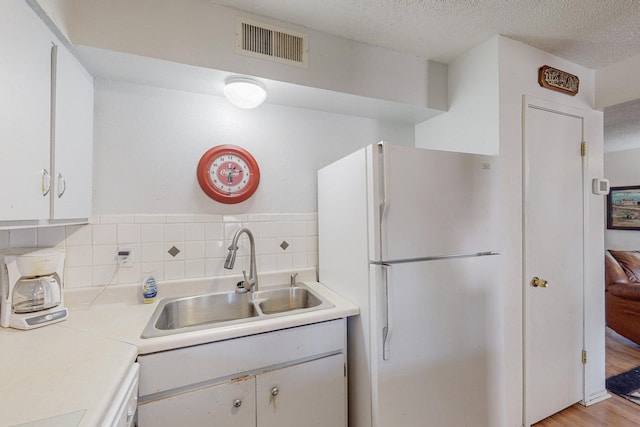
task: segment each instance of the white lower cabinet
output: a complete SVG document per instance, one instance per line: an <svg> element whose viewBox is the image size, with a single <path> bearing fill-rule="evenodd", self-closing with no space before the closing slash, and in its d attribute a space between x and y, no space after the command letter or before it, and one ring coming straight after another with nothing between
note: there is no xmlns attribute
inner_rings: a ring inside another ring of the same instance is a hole
<svg viewBox="0 0 640 427"><path fill-rule="evenodd" d="M193 427L206 426L227 427L297 427L301 425L323 427L347 427L346 377L346 323L344 319L277 331L219 342L139 356L138 360L141 368L138 427L157 427L183 425Z"/></svg>
<svg viewBox="0 0 640 427"><path fill-rule="evenodd" d="M346 403L344 367L344 356L340 354L264 373L256 377L256 385L257 427L286 427L313 426L324 427L345 426Z"/></svg>
<svg viewBox="0 0 640 427"><path fill-rule="evenodd" d="M138 412L138 426L225 426L256 427L255 388L255 376L234 381L209 386L169 396L140 406Z"/></svg>

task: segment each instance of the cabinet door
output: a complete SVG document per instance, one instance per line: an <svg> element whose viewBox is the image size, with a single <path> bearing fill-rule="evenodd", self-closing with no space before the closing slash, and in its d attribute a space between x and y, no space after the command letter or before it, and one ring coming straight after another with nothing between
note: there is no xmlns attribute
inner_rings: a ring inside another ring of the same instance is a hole
<svg viewBox="0 0 640 427"><path fill-rule="evenodd" d="M53 200L52 219L88 218L91 214L93 124L93 79L64 46L57 46L54 52L56 52L55 105L54 117L55 129L53 143L53 182L51 196Z"/></svg>
<svg viewBox="0 0 640 427"><path fill-rule="evenodd" d="M297 427L301 426L334 427L346 426L346 386L344 353L264 373L257 376L257 427Z"/></svg>
<svg viewBox="0 0 640 427"><path fill-rule="evenodd" d="M201 427L207 426L224 427L230 426L237 427L254 427L256 415L255 410L255 377L249 377L240 381L232 381L187 392L140 404L138 408L138 427L173 427L178 426Z"/></svg>
<svg viewBox="0 0 640 427"><path fill-rule="evenodd" d="M0 127L0 192L2 199L0 206L0 220L36 220L49 218L49 200L47 196L48 184L47 176L50 172L51 51L52 43L46 27L24 1L0 1L0 116L2 120Z"/></svg>

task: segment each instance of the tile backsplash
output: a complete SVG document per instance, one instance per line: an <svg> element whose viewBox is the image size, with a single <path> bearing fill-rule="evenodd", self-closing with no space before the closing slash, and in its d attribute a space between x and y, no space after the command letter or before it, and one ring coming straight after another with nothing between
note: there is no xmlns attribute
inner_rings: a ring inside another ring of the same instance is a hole
<svg viewBox="0 0 640 427"><path fill-rule="evenodd" d="M241 236L236 263L233 270L223 269L227 249L236 230L244 226L253 232L256 245L256 259L258 272L277 271L295 268L318 267L318 251L317 213L292 213L290 214L192 215L185 214L173 215L152 214L104 215L93 217L88 225L61 226L8 230L0 230L0 249L23 247L59 247L65 249L66 256L64 286L70 288L115 284L138 283L145 272L152 271L157 280L170 280L239 274L244 270L249 270L249 244L246 235ZM132 267L117 266L117 251L129 248L133 261Z"/></svg>

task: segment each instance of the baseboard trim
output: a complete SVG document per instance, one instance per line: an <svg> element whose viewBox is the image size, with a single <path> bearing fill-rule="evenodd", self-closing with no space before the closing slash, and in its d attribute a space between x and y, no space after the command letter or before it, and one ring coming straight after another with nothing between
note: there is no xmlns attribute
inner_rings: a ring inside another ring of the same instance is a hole
<svg viewBox="0 0 640 427"><path fill-rule="evenodd" d="M610 398L613 396L606 391L608 390L604 390L591 396L590 397L588 401L584 401L584 400L580 402L583 406L590 406Z"/></svg>

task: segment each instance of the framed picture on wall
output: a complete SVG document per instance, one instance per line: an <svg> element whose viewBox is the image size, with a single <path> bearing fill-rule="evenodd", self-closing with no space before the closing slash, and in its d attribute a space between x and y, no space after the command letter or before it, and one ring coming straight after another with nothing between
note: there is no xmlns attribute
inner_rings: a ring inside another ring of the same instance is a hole
<svg viewBox="0 0 640 427"><path fill-rule="evenodd" d="M611 187L607 199L607 229L633 230L640 230L640 185L636 186Z"/></svg>

